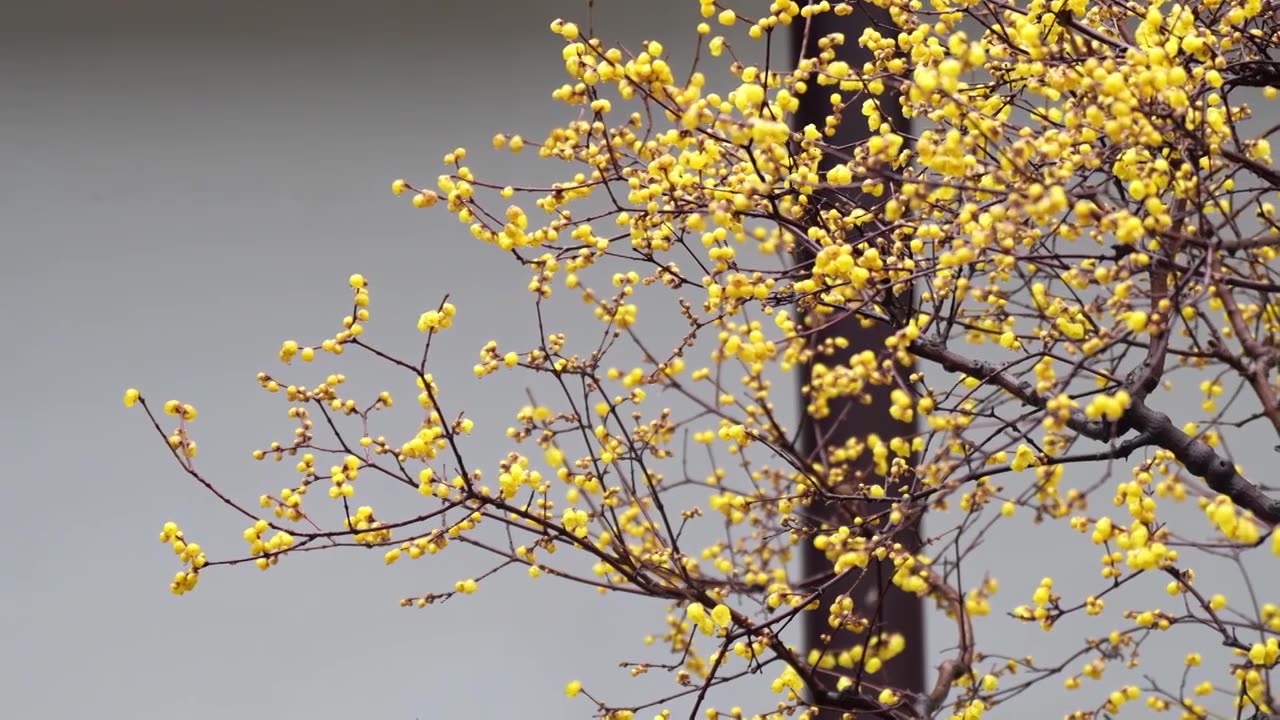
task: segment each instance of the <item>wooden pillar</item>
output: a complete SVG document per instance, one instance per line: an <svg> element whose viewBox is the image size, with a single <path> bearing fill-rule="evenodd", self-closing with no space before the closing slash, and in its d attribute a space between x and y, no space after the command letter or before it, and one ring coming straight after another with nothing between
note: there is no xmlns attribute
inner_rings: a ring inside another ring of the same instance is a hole
<svg viewBox="0 0 1280 720"><path fill-rule="evenodd" d="M925 692L925 668L923 606L919 599L898 589L889 581L894 569L891 561L877 564L874 560L861 577L826 591L821 611L806 613L805 647L842 649L864 642L865 636L845 631L833 632L827 623L827 607L834 596L847 592L854 600L856 612L874 620L868 634L901 633L907 640L906 650L868 680L878 686L890 686L918 694ZM889 417L889 388L874 387L870 406L855 402L833 402L830 415L822 419L805 418L801 448L811 457L820 457L821 447L842 444L848 437L876 433L885 438L910 432L912 428ZM849 16L839 17L829 11L811 19L804 57L816 56L818 39L835 32L844 33L845 44L837 50L837 57L858 70L871 56L858 42L864 27L871 25L890 37L897 32L884 10L864 2ZM892 329L882 324L864 329L856 318L849 316L822 329L814 341L841 335L849 340L849 347L819 360L830 365L846 364L850 356L865 349L881 350ZM836 88L810 82L795 119L797 129L813 123L820 131L832 109L828 98ZM868 139L870 132L860 110L863 96L859 96L845 114L834 136L826 139L831 146L851 147ZM803 575L808 578L831 570L830 562L808 543L802 552ZM900 134L909 132L893 90L882 95L882 112ZM815 505L812 510L816 518L836 525L846 524L847 510ZM793 56L797 58L805 32L805 22L799 19L791 25ZM894 538L912 551L918 549L919 534L913 529ZM840 710L823 711L820 720L840 719ZM837 160L824 158L824 169ZM845 92L846 102L854 94Z"/></svg>

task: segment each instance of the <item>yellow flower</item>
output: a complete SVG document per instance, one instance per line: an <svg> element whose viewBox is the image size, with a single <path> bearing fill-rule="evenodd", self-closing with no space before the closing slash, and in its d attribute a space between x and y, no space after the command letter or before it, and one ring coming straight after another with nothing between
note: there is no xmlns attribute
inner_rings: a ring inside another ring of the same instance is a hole
<svg viewBox="0 0 1280 720"><path fill-rule="evenodd" d="M1031 448L1024 444L1020 444L1016 452L1015 458L1010 464L1011 469L1016 472L1020 472L1031 466L1036 464L1036 454Z"/></svg>
<svg viewBox="0 0 1280 720"><path fill-rule="evenodd" d="M732 622L732 617L731 610L726 606L722 604L718 604L711 610L711 617L713 622L719 627L728 627Z"/></svg>

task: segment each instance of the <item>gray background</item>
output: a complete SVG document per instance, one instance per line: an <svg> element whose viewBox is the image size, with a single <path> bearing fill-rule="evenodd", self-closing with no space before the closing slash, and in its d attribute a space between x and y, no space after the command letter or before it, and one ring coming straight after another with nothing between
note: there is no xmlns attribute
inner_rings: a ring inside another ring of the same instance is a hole
<svg viewBox="0 0 1280 720"><path fill-rule="evenodd" d="M585 4L574 0L486 3L313 1L83 2L6 3L0 27L0 206L8 348L4 360L5 509L0 544L0 690L8 716L66 718L399 718L588 716L588 703L563 699L562 685L573 677L617 702L653 698L672 687L663 676L638 684L615 667L619 659L642 659L642 635L661 629L662 607L519 576L484 584L476 596L423 611L398 609L397 597L449 587L481 561L463 551L387 569L376 555L349 551L289 559L264 576L249 568L208 574L195 595L175 600L165 588L177 562L154 538L164 520L176 520L215 556L238 554L243 523L179 473L142 416L119 405L123 388L137 384L155 401L177 396L199 407L200 468L233 494L248 500L290 482L289 469L249 462L246 452L291 431L282 403L256 388L254 373L281 370L274 356L281 340L324 337L347 310L346 276L360 270L374 280L372 336L391 349L412 352L416 315L449 291L462 309L458 327L435 352L455 409L467 409L481 426L472 456L491 467L506 451L500 432L521 400L519 379L475 384L468 370L486 339L531 338L524 274L440 211L415 211L388 193L389 180L402 176L431 182L444 152L465 143L488 176L532 183L556 179L561 168L484 151L493 132L510 130L535 140L568 115L548 95L564 78L550 18L582 18ZM1060 524L1034 530L1022 518L1002 524L966 573L975 582L987 570L1004 580L996 612L1026 602L1040 576L1051 571L1076 598L1098 587L1096 554ZM686 59L697 4L681 0L599 1L602 36L629 41L658 37ZM1080 633L1103 635L1112 625L1090 619L1051 636L1002 621L985 636L995 651L1053 659ZM354 360L342 366L359 392L389 389L411 402L404 380L369 377ZM766 677L717 700L762 712L773 704ZM1037 706L1053 715L1066 707L1055 678L1046 693L1011 706L1011 717ZM1171 606L1156 577L1114 606ZM932 618L931 658L953 641L946 619ZM1089 690L1098 701L1124 678L1114 672ZM566 313L564 329L596 327L587 314ZM1280 582L1259 577L1259 592L1275 601ZM1183 647L1145 671L1177 667ZM1272 458L1240 454L1246 464Z"/></svg>

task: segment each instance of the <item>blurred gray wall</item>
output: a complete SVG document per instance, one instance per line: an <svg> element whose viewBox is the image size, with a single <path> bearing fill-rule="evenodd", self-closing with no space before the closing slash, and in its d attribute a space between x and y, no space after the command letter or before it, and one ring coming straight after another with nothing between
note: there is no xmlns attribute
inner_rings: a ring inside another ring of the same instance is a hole
<svg viewBox="0 0 1280 720"><path fill-rule="evenodd" d="M602 603L595 593L518 574L485 584L476 596L425 610L401 610L398 597L442 590L487 564L465 550L386 569L376 553L325 553L260 574L252 567L208 574L195 594L177 600L165 587L178 563L155 538L163 521L176 520L214 556L240 555L243 523L182 475L142 416L120 406L122 389L135 384L157 401L176 396L199 406L200 468L242 500L289 483L289 467L253 464L246 453L291 431L284 404L255 387L259 369L286 374L273 355L286 337L319 340L349 311L348 274L363 271L373 281L373 333L392 350L414 352L416 316L450 292L462 313L455 331L436 348L437 375L451 381L449 404L473 415L491 446L472 451L490 470L509 449L498 442L523 398L523 382L477 384L469 370L489 337L527 345L533 336L525 273L442 211L417 211L388 191L391 179L408 176L433 186L442 155L461 143L475 148L476 167L492 176L531 184L559 179L565 168L485 151L494 132L515 131L535 140L573 112L548 97L565 79L557 38L546 27L557 15L585 20L585 1L483 2L300 0L187 2L6 2L0 27L0 189L5 299L13 341L2 362L11 403L1 417L9 480L0 549L0 692L8 718L391 718L588 716L589 702L564 698L562 687L573 678L617 701L658 697L615 666L620 659L644 659L643 635L662 630L659 603ZM692 41L697 4L667 0L639 5L604 0L595 10L602 34L632 42L660 37L675 49ZM411 384L349 354L346 363L292 369L299 383L338 368L351 374L355 393L390 389L412 406ZM586 312L574 311L562 329L598 327Z"/></svg>
<svg viewBox="0 0 1280 720"><path fill-rule="evenodd" d="M154 536L170 518L218 557L239 554L241 522L180 473L140 414L119 405L123 388L137 384L155 401L177 396L199 406L200 469L243 500L288 482L289 468L250 463L246 452L291 432L283 404L255 387L255 372L282 370L274 358L280 340L324 337L348 309L347 274L361 270L373 280L373 337L395 351L413 352L416 315L450 291L463 313L436 351L437 375L449 381L447 404L470 412L494 447L476 446L476 458L491 465L507 451L500 434L522 399L523 379L476 384L468 371L485 340L532 337L524 274L441 212L415 211L387 191L392 178L434 179L443 153L462 143L475 149L476 166L490 177L533 183L558 179L561 168L483 151L494 131L516 131L534 139L569 115L548 96L563 80L557 40L545 28L553 17L583 18L585 2L558 0L455 3L321 0L7 3L0 24L0 223L7 346L3 358L6 404L0 416L6 506L0 526L0 693L6 718L291 718L586 717L590 704L565 699L560 688L571 678L615 701L646 701L674 689L665 677L636 684L615 663L644 658L641 637L661 630L662 605L596 595L552 580L497 579L466 600L420 611L400 610L396 598L449 587L484 559L464 551L386 569L375 554L349 552L288 559L263 577L251 569L209 573L193 596L175 600L165 588L177 562ZM1051 548L1084 541L1058 525L1044 535L1020 518L999 526L965 575L975 585L988 570L1004 580L996 614L1028 601L1039 577L1052 571L1062 587L1097 588L1097 558L1090 552L1057 555ZM685 0L597 1L601 35L628 41L658 37L685 58L698 6ZM995 651L1055 660L1067 639L1110 629L1091 619L1064 640L1000 620L984 638ZM349 356L342 366L360 393L391 388L411 400L403 380L385 381ZM716 702L761 711L773 706L766 676ZM1016 706L1053 718L1066 700L1053 690ZM953 642L946 619L932 619L931 659ZM1148 591L1117 606L1159 604L1163 583L1153 578ZM565 316L563 329L596 327L581 310ZM1276 599L1277 580L1258 578L1259 594ZM1099 700L1120 680L1095 686ZM1155 667L1177 667L1177 651Z"/></svg>

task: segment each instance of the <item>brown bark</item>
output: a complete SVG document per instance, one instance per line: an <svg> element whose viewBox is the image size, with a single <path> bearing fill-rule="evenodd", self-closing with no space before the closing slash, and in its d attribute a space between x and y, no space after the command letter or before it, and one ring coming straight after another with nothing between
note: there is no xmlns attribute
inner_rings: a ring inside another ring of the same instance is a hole
<svg viewBox="0 0 1280 720"><path fill-rule="evenodd" d="M806 649L822 648L842 649L865 642L867 635L829 628L826 609L836 595L847 594L854 599L856 613L873 621L868 635L900 633L907 639L906 651L887 663L881 671L864 679L875 688L888 686L919 697L925 694L925 673L923 606L920 599L897 588L889 581L894 571L892 561L874 562L859 576L831 586L823 594L822 610L806 613ZM822 419L806 418L802 446L808 456L821 459L825 447L842 444L846 438L876 433L884 437L909 434L913 428L890 418L889 387L873 387L869 406L856 401L833 400L830 415ZM842 18L826 12L807 22L798 21L791 26L794 57L811 57L817 54L817 40L833 32L844 33L845 43L836 53L857 70L871 57L857 42L864 26L889 26L888 13L868 4L859 4L855 13ZM893 329L884 324L864 329L852 314L817 331L812 341L819 343L830 337L842 336L851 341L848 348L818 359L831 366L846 363L851 355L866 349L882 349ZM810 83L810 91L803 95L796 119L797 130L811 123L820 130L831 111L829 97L833 88ZM825 710L818 716L824 720L840 718L843 712L866 713L865 699L877 696L869 686L860 693L864 700L842 699L833 693L834 679L820 672L818 677L832 680L824 693L814 691ZM858 109L863 98L858 98L827 144L848 149L871 135ZM828 503L811 508L818 520L836 526L846 524L850 512L863 514L863 508ZM802 554L805 578L830 573L831 563L808 543ZM893 93L885 93L883 113L900 133L907 133L907 126ZM894 539L913 551L919 548L918 526L901 533ZM824 158L823 168L835 163L835 157ZM803 42L806 46L803 56L799 53ZM872 715L896 716L872 711Z"/></svg>

